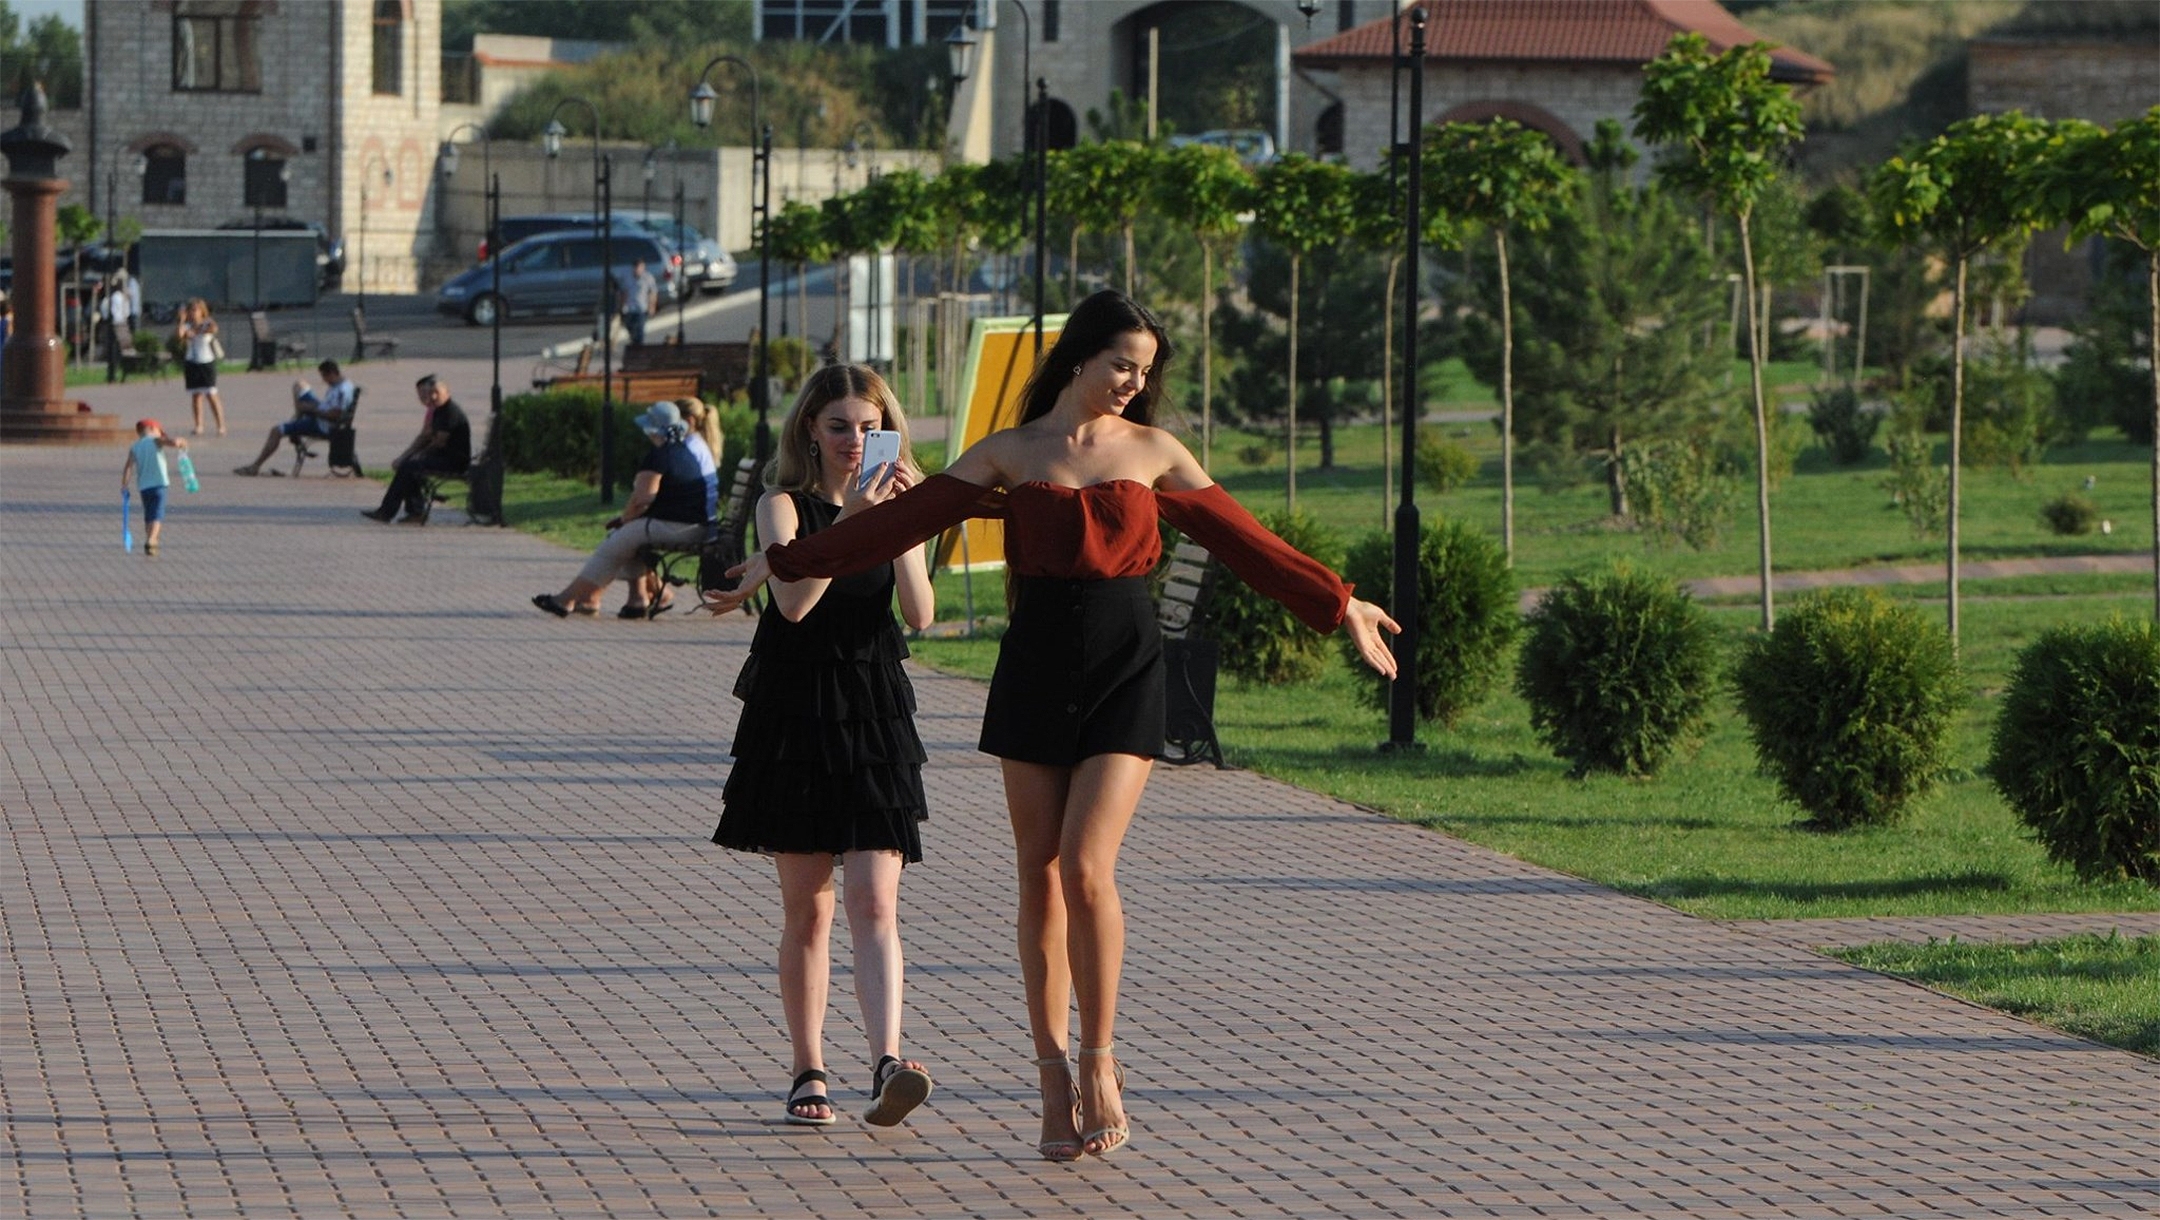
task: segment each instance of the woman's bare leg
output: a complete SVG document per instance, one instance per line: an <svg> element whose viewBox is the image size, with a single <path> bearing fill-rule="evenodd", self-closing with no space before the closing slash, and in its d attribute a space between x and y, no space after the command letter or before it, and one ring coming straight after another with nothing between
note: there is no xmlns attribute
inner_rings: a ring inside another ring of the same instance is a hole
<svg viewBox="0 0 2160 1220"><path fill-rule="evenodd" d="M1152 768L1151 760L1136 755L1106 754L1087 757L1073 771L1066 801L1060 848L1060 875L1069 923L1068 942L1074 991L1078 1001L1082 1048L1108 1048L1113 1040L1125 937L1121 902L1115 878L1116 858ZM1079 1078L1086 1130L1099 1130L1126 1124L1114 1058L1091 1055L1079 1058ZM1092 1154L1108 1150L1099 1140L1086 1149Z"/></svg>
<svg viewBox="0 0 2160 1220"><path fill-rule="evenodd" d="M897 851L859 851L845 854L845 905L853 948L854 983L873 1066L882 1056L899 1056L904 964L897 923L897 895L904 862Z"/></svg>
<svg viewBox="0 0 2160 1220"><path fill-rule="evenodd" d="M1067 953L1067 916L1060 877L1059 850L1070 769L1006 760L1002 766L1018 870L1018 949L1035 1057L1060 1064L1070 1056L1068 1045L1072 979ZM1041 1142L1046 1145L1068 1142L1077 1149L1079 1133L1070 1106L1071 1070L1055 1064L1040 1069L1040 1084L1044 1097Z"/></svg>
<svg viewBox="0 0 2160 1220"><path fill-rule="evenodd" d="M192 434L198 435L202 433L203 427L204 394L198 391L190 392L190 405L193 419Z"/></svg>
<svg viewBox="0 0 2160 1220"><path fill-rule="evenodd" d="M781 853L774 856L782 890L784 927L778 962L783 1008L792 1044L793 1075L822 1067L822 1026L827 1005L830 972L829 939L835 904L831 856L821 853ZM831 1117L831 1111L823 1106L804 1109L803 1117Z"/></svg>
<svg viewBox="0 0 2160 1220"><path fill-rule="evenodd" d="M214 388L207 393L214 418L216 434L223 437L227 431L221 397L218 391Z"/></svg>

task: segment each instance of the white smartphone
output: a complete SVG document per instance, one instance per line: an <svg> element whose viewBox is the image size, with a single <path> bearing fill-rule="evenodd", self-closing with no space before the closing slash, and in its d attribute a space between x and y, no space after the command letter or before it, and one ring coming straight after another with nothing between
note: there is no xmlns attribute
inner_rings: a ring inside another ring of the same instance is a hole
<svg viewBox="0 0 2160 1220"><path fill-rule="evenodd" d="M881 466L898 462L900 454L900 433L890 430L870 430L864 434L864 446L862 462L858 478L858 489L867 488L877 475Z"/></svg>

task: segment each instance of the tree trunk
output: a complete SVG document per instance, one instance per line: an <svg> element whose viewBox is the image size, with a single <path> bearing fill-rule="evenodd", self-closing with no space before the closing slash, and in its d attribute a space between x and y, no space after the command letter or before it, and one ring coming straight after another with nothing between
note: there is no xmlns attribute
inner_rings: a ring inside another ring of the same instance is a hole
<svg viewBox="0 0 2160 1220"><path fill-rule="evenodd" d="M1383 316L1383 353L1382 444L1381 465L1383 476L1382 520L1379 527L1385 532L1389 527L1392 519L1393 488L1392 484L1393 466L1391 454L1392 412L1394 361L1392 353L1392 322L1394 314L1393 301L1397 276L1402 260L1400 254L1391 254L1388 261Z"/></svg>
<svg viewBox="0 0 2160 1220"><path fill-rule="evenodd" d="M1134 296L1136 291L1135 280L1134 226L1130 221L1122 226L1121 232L1124 260L1124 292L1129 297Z"/></svg>
<svg viewBox="0 0 2160 1220"><path fill-rule="evenodd" d="M1757 454L1757 504L1759 535L1759 568L1762 629L1767 632L1774 628L1773 576L1769 492L1769 461L1768 420L1764 380L1764 352L1759 340L1755 275L1749 217L1744 211L1737 216L1737 229L1742 252L1747 331L1750 337L1749 359Z"/></svg>
<svg viewBox="0 0 2160 1220"><path fill-rule="evenodd" d="M1080 231L1076 224L1070 232L1069 239L1067 286L1067 309L1077 302L1077 266Z"/></svg>
<svg viewBox="0 0 2160 1220"><path fill-rule="evenodd" d="M1318 419L1321 447L1319 470L1330 470L1334 469L1333 414L1334 405L1330 404Z"/></svg>
<svg viewBox="0 0 2160 1220"><path fill-rule="evenodd" d="M1622 464L1624 440L1620 430L1615 427L1608 436L1607 459L1607 470L1609 507L1611 514L1616 521L1625 521L1630 517L1631 511Z"/></svg>
<svg viewBox="0 0 2160 1220"><path fill-rule="evenodd" d="M2152 468L2155 578L2155 618L2160 621L2160 248L2148 250L2148 296L2152 307L2149 346L2150 367L2153 374L2154 403L2153 464Z"/></svg>
<svg viewBox="0 0 2160 1220"><path fill-rule="evenodd" d="M1953 304L1953 393L1949 443L1947 534L1947 626L1954 648L1958 645L1960 624L1960 535L1962 407L1964 375L1964 341L1967 298L1967 256L1962 252L1958 255Z"/></svg>
<svg viewBox="0 0 2160 1220"><path fill-rule="evenodd" d="M1496 224L1494 231L1500 283L1502 347L1502 390L1503 544L1507 566L1512 567L1515 553L1514 536L1513 427L1512 376L1512 314L1508 256L1504 228Z"/></svg>
<svg viewBox="0 0 2160 1220"><path fill-rule="evenodd" d="M1202 408L1202 464L1204 472L1211 471L1212 425L1212 336L1211 332L1212 292L1212 245L1203 241L1203 294L1200 311L1201 339L1200 365Z"/></svg>
<svg viewBox="0 0 2160 1220"><path fill-rule="evenodd" d="M1299 290L1301 256L1293 252L1290 270L1288 351L1288 394L1286 428L1286 506L1290 512L1296 511L1297 388Z"/></svg>

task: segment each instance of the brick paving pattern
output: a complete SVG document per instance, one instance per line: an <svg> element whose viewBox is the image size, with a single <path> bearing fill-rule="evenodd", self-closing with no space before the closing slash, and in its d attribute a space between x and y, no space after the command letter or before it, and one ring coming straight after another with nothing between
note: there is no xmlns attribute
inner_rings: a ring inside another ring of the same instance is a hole
<svg viewBox="0 0 2160 1220"><path fill-rule="evenodd" d="M901 895L910 974L906 1045L938 1074L939 1092L904 1128L806 1131L779 1123L788 1056L775 988L776 890L767 864L707 844L736 706L728 691L750 634L748 620L555 621L524 601L567 580L579 557L508 530L382 527L359 519L377 484L229 476L283 411L283 378L228 378L232 436L200 446L201 495L176 494L160 559L122 553L113 517L120 450L0 450L0 593L6 853L0 853L0 1213L27 1216L1038 1216L2135 1217L2160 1213L2160 1064L2019 1022L1734 927L1703 921L1240 772L1159 771L1133 828L1120 872L1132 930L1119 1044L1130 1072L1135 1145L1112 1158L1054 1167L1035 1158L1035 1097L1010 930L1010 866L996 769L972 750L981 686L919 674L933 819ZM411 434L408 366L366 366L362 454L377 465ZM841 941L828 1040L840 1109L859 1113L867 1083ZM455 386L468 406L486 398L469 369Z"/></svg>

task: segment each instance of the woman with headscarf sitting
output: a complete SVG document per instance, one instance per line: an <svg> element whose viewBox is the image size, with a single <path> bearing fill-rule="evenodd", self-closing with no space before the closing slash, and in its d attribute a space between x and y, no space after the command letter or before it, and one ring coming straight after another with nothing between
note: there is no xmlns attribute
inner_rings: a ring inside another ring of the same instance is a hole
<svg viewBox="0 0 2160 1220"><path fill-rule="evenodd" d="M672 607L672 598L648 604L640 579L645 569L638 552L643 548L686 549L701 543L717 512L718 479L686 443L687 430L680 412L673 402L657 402L634 421L652 444L634 477L630 498L621 515L607 524L610 532L577 575L560 593L534 595L532 604L557 617L597 615L603 590L617 578L628 582L632 593L617 617L647 619Z"/></svg>

